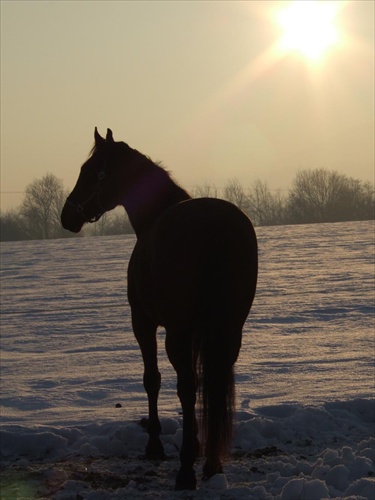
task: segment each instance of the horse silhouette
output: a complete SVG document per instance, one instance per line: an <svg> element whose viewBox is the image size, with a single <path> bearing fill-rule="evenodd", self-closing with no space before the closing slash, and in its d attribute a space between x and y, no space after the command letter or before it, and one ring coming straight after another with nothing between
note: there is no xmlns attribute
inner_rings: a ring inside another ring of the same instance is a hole
<svg viewBox="0 0 375 500"><path fill-rule="evenodd" d="M167 355L177 374L177 392L181 402L183 418L183 438L180 453L180 467L176 479L175 489L195 489L197 484L194 464L200 451L206 457L203 469L204 479L222 472L222 461L230 450L235 391L234 378L234 366L241 346L242 330L254 299L257 277L257 242L253 227L247 216L234 205L224 200L209 198L194 199L172 179L168 172L149 158L122 142L114 141L111 129L107 130L106 138L102 138L95 127L95 144L88 159L83 165L75 187L67 199L61 214L63 228L78 233L85 223L97 221L106 212L120 205L124 206L137 237L136 243L128 266L128 297L131 308L133 331L141 349L144 365L144 387L148 397L149 414L148 427L149 440L146 449L146 458L162 460L165 456L160 437L161 429L157 406L161 377L158 367L156 331L159 325L165 328ZM195 407L198 394L200 401L200 419L196 418Z"/></svg>

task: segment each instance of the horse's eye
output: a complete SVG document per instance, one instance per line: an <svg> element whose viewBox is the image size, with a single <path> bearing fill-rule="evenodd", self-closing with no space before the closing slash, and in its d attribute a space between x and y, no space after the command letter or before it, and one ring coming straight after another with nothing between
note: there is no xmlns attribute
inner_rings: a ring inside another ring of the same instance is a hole
<svg viewBox="0 0 375 500"><path fill-rule="evenodd" d="M98 180L101 181L105 178L105 173L104 171L100 171L98 174Z"/></svg>

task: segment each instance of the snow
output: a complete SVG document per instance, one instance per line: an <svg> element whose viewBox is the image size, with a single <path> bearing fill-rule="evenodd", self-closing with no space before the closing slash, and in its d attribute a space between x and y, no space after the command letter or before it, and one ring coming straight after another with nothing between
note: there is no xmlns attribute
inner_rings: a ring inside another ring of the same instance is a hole
<svg viewBox="0 0 375 500"><path fill-rule="evenodd" d="M126 266L135 241L133 236L3 243L1 250L1 334L1 499L39 498L93 500L147 498L174 499L245 499L310 500L328 498L375 499L374 460L375 456L374 345L374 223L369 221L299 226L257 228L260 256L260 270L257 296L244 330L243 347L236 367L237 391L237 416L231 457L224 466L226 472L199 484L197 492L174 492L174 478L179 465L178 452L182 437L180 407L175 388L176 378L163 349L164 331L159 332L159 352L162 386L159 402L163 431L162 439L169 460L153 463L143 458L147 436L144 427L148 401L143 389L141 355L131 330L130 312L126 299ZM199 459L196 470L200 478L202 463Z"/></svg>

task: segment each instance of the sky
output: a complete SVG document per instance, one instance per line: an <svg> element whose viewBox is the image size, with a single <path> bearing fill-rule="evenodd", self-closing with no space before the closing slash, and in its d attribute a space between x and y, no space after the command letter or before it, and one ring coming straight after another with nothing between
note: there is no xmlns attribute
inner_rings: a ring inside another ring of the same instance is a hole
<svg viewBox="0 0 375 500"><path fill-rule="evenodd" d="M257 179L266 181L272 189L288 190L298 169L325 167L359 179L374 181L374 2L361 0L324 2L256 1L20 1L1 1L1 209L6 210L18 207L28 183L50 172L62 180L66 189L72 189L92 145L95 125L104 136L108 127L112 129L115 140L121 140L165 165L179 183L189 190L206 183L222 188L229 179L238 179L246 189Z"/></svg>

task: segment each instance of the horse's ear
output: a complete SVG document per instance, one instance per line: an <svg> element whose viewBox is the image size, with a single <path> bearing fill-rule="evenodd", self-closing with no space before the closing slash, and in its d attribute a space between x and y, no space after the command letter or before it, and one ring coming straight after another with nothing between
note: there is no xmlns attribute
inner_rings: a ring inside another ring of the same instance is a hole
<svg viewBox="0 0 375 500"><path fill-rule="evenodd" d="M98 132L97 127L95 127L94 138L95 136L95 146L98 146L104 143L105 141L103 137L102 138Z"/></svg>
<svg viewBox="0 0 375 500"><path fill-rule="evenodd" d="M112 130L108 128L107 130L106 141L107 143L112 142L114 142Z"/></svg>

